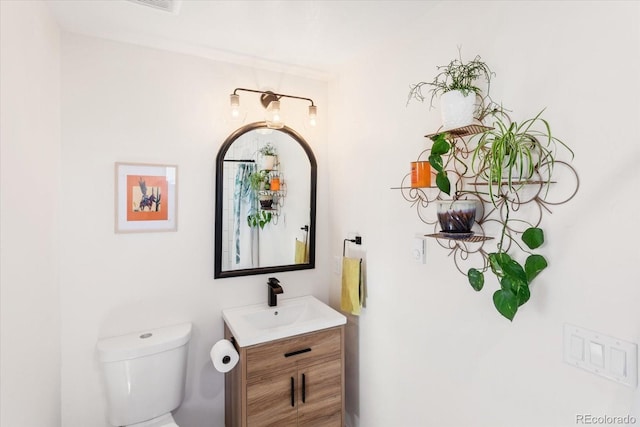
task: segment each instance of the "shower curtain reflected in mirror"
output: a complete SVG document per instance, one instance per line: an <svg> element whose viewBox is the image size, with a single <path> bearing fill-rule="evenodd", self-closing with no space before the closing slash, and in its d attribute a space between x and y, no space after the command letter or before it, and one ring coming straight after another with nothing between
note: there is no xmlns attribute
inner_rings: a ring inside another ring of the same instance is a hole
<svg viewBox="0 0 640 427"><path fill-rule="evenodd" d="M246 218L258 209L258 201L256 197L256 193L251 189L249 176L257 170L255 163L238 163L235 175L233 197L233 235L232 268L236 269L247 268L253 268L259 266L259 247L258 242L259 234L257 227L250 227Z"/></svg>

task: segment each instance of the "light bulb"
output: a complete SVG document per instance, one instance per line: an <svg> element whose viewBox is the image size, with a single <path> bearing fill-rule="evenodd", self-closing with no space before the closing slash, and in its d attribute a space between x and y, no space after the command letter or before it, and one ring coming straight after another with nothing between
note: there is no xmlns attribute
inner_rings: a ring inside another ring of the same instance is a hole
<svg viewBox="0 0 640 427"><path fill-rule="evenodd" d="M310 107L309 105L309 110L308 114L309 116L309 124L312 126L316 126L317 112L317 106L313 105L312 105Z"/></svg>
<svg viewBox="0 0 640 427"><path fill-rule="evenodd" d="M266 121L267 123L267 127L274 129L279 129L285 126L284 125L281 115L280 110L280 101L272 101L269 105L267 109L267 116Z"/></svg>
<svg viewBox="0 0 640 427"><path fill-rule="evenodd" d="M239 95L235 94L231 94L230 97L231 115L234 119L239 117L240 116Z"/></svg>

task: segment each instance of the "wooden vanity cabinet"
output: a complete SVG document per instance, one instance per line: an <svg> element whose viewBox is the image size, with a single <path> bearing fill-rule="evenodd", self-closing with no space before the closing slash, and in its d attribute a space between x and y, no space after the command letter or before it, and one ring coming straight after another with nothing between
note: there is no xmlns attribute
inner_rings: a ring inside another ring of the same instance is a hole
<svg viewBox="0 0 640 427"><path fill-rule="evenodd" d="M344 412L344 326L327 329L247 347L240 347L234 342L240 358L237 366L225 375L225 427L287 427L292 426L331 427L343 427ZM225 338L232 340L232 334L225 323Z"/></svg>

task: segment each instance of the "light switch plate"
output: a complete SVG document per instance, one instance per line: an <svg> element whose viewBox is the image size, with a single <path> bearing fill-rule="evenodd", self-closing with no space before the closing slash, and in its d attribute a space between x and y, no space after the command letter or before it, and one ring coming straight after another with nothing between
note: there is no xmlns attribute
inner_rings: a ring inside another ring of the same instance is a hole
<svg viewBox="0 0 640 427"><path fill-rule="evenodd" d="M635 388L637 384L637 344L619 339L569 324L564 324L564 361L569 364L628 386Z"/></svg>

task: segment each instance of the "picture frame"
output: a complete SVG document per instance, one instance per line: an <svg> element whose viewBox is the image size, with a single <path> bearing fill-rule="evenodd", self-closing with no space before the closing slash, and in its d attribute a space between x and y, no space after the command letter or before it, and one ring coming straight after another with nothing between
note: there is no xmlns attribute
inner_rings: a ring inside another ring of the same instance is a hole
<svg viewBox="0 0 640 427"><path fill-rule="evenodd" d="M177 231L177 165L172 165L115 162L115 233L156 232Z"/></svg>

